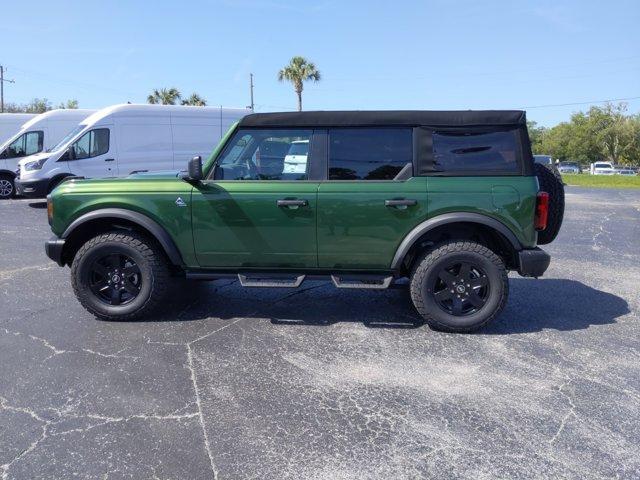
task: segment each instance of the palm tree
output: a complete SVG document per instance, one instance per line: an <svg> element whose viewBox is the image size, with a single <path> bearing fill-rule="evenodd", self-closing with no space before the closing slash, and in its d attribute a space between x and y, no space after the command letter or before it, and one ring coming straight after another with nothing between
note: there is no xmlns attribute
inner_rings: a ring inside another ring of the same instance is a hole
<svg viewBox="0 0 640 480"><path fill-rule="evenodd" d="M181 98L180 92L175 88L171 88L167 89L163 88L159 90L154 89L150 95L148 95L147 99L148 103L152 104L173 105Z"/></svg>
<svg viewBox="0 0 640 480"><path fill-rule="evenodd" d="M182 105L199 106L206 106L207 104L205 99L201 97L196 93L192 93L187 99L183 99L181 103Z"/></svg>
<svg viewBox="0 0 640 480"><path fill-rule="evenodd" d="M282 81L286 80L291 82L293 85L298 98L298 111L302 111L302 99L303 83L306 81L311 81L318 82L321 78L321 74L316 68L314 64L303 57L299 56L294 56L290 61L290 63L278 72L278 80Z"/></svg>

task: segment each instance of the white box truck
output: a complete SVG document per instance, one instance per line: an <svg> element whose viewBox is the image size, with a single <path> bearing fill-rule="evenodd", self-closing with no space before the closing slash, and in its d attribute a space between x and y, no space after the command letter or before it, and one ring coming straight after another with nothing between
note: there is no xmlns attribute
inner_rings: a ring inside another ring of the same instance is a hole
<svg viewBox="0 0 640 480"><path fill-rule="evenodd" d="M77 126L79 122L96 111L81 109L56 109L34 116L23 123L17 131L0 146L0 199L11 198L15 192L14 180L18 169L18 163L21 158L44 151L52 147Z"/></svg>
<svg viewBox="0 0 640 480"><path fill-rule="evenodd" d="M84 119L69 135L49 152L27 157L20 161L19 178L16 182L17 192L25 196L36 198L45 196L66 177L77 176L88 178L123 177L135 172L185 169L189 159L195 156L208 156L226 131L236 122L251 111L245 108L239 109L216 107L123 104L105 108Z"/></svg>
<svg viewBox="0 0 640 480"><path fill-rule="evenodd" d="M0 113L0 144L3 143L17 132L25 122L26 122L38 114L16 113Z"/></svg>

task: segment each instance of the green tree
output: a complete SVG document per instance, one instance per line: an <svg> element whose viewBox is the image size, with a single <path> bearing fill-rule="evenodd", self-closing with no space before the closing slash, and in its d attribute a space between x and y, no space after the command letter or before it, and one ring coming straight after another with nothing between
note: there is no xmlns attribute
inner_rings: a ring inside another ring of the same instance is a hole
<svg viewBox="0 0 640 480"><path fill-rule="evenodd" d="M196 93L192 93L187 99L183 99L181 103L182 105L197 106L206 106L207 104L205 99L201 97Z"/></svg>
<svg viewBox="0 0 640 480"><path fill-rule="evenodd" d="M541 142L544 135L547 129L541 126L537 126L537 122L529 120L527 124L532 150L535 153L541 153Z"/></svg>
<svg viewBox="0 0 640 480"><path fill-rule="evenodd" d="M78 101L75 99L71 99L66 102L61 102L57 108L62 109L78 109L79 105Z"/></svg>
<svg viewBox="0 0 640 480"><path fill-rule="evenodd" d="M52 109L51 103L45 98L34 98L32 101L24 106L24 111L27 113L43 113L47 111Z"/></svg>
<svg viewBox="0 0 640 480"><path fill-rule="evenodd" d="M561 160L571 160L580 162L585 166L590 163L600 160L607 160L617 164L638 165L640 161L640 115L627 115L627 104L621 103L601 106L594 106L585 112L580 111L573 114L568 122L563 122L551 128L543 130L539 136L535 131L532 137L533 153L549 154Z"/></svg>
<svg viewBox="0 0 640 480"><path fill-rule="evenodd" d="M179 101L181 97L180 93L177 89L172 87L167 89L165 88L159 89L154 89L151 94L148 95L147 100L149 104L175 105L177 101Z"/></svg>
<svg viewBox="0 0 640 480"><path fill-rule="evenodd" d="M321 75L314 64L303 57L299 56L294 56L290 61L290 63L278 72L278 81L288 81L292 83L298 99L298 111L302 111L302 93L305 81L310 81L317 82L321 79Z"/></svg>

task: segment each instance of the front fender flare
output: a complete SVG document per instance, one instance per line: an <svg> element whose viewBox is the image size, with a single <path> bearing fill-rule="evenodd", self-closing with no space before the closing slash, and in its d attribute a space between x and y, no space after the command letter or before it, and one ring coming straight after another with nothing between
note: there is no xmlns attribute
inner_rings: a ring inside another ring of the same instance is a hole
<svg viewBox="0 0 640 480"><path fill-rule="evenodd" d="M62 240L68 238L78 227L87 222L102 218L117 218L126 220L141 226L152 234L155 239L159 242L172 264L180 266L185 265L180 252L172 238L166 230L155 221L143 214L130 210L118 208L105 208L103 209L95 210L82 215L73 221L65 230L60 237Z"/></svg>
<svg viewBox="0 0 640 480"><path fill-rule="evenodd" d="M407 234L398 247L392 261L391 268L396 271L400 268L405 257L415 243L427 232L443 225L457 223L473 223L483 225L492 228L505 237L512 246L515 251L519 251L523 248L521 243L511 230L503 223L491 217L480 214L468 212L456 212L443 214L429 219L419 224Z"/></svg>

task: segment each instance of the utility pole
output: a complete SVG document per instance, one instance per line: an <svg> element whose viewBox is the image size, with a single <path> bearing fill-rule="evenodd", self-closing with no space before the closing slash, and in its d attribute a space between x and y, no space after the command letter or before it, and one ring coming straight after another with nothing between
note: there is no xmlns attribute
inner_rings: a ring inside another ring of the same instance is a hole
<svg viewBox="0 0 640 480"><path fill-rule="evenodd" d="M15 81L13 80L5 80L4 77L4 68L1 64L0 67L0 113L4 113L4 82L11 83L15 83Z"/></svg>
<svg viewBox="0 0 640 480"><path fill-rule="evenodd" d="M253 77L253 73L250 73L250 108L253 112L254 108L254 90Z"/></svg>

